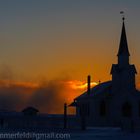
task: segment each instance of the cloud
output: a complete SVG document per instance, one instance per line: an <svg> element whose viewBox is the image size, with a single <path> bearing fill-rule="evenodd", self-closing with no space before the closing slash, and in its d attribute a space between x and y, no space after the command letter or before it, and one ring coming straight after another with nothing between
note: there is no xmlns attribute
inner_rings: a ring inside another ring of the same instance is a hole
<svg viewBox="0 0 140 140"><path fill-rule="evenodd" d="M36 90L32 95L32 96L29 101L29 105L30 104L37 107L37 108L41 108L42 111L45 112L43 111L50 113L62 113L63 109L63 104L67 101L66 96L67 93L68 95L68 88L65 84L65 83L58 80L52 80L47 82L45 82L47 83L40 86L40 87L36 89Z"/></svg>
<svg viewBox="0 0 140 140"><path fill-rule="evenodd" d="M0 80L0 107L1 109L16 110L20 111L24 108L28 106L33 106L40 110L40 112L51 113L63 113L63 106L65 102L69 104L73 101L73 99L81 93L81 88L80 90L78 86L77 89L73 88L73 87L71 83L72 81L73 85L75 80L70 80L54 79L56 80L45 81L40 84L29 82L23 82L11 81L10 84L8 80ZM79 84L75 83L75 85L79 86ZM72 112L71 108L70 110L69 108L70 112Z"/></svg>
<svg viewBox="0 0 140 140"><path fill-rule="evenodd" d="M23 93L27 91L28 90L23 87L22 88L17 86L16 87L10 86L9 87L5 86L1 86L0 89L0 109L17 110L21 108L26 104L26 100L28 95Z"/></svg>
<svg viewBox="0 0 140 140"><path fill-rule="evenodd" d="M84 90L86 90L87 85L85 81L72 80L69 78L59 78L47 81L48 80L42 79L44 80L38 83L30 82L16 81L16 74L14 74L12 68L7 65L3 65L0 70L0 109L4 109L21 111L23 109L28 106L33 106L37 108L40 112L51 113L63 113L63 107L64 103L70 104L76 96L80 95ZM68 112L72 113L73 111L70 107ZM90 85L95 86L95 82Z"/></svg>

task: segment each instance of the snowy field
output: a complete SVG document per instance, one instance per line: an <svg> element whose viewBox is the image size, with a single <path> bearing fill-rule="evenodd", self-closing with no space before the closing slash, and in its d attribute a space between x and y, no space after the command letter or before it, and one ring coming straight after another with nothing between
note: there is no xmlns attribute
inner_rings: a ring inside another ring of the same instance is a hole
<svg viewBox="0 0 140 140"><path fill-rule="evenodd" d="M121 129L117 128L101 128L103 129L97 128L91 128L93 129L89 129L85 131L77 133L72 133L71 135L71 139L74 140L140 140L140 133L123 132L122 133Z"/></svg>

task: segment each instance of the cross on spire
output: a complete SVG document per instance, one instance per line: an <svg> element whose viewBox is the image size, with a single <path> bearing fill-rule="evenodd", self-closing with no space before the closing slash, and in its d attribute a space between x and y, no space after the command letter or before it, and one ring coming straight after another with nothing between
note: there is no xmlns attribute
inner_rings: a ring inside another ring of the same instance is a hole
<svg viewBox="0 0 140 140"><path fill-rule="evenodd" d="M122 15L122 19L124 22L125 18L124 11L120 11L120 14Z"/></svg>

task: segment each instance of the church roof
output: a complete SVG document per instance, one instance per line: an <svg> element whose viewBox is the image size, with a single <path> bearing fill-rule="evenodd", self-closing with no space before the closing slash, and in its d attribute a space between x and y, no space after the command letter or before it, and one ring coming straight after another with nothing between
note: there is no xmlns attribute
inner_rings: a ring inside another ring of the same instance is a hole
<svg viewBox="0 0 140 140"><path fill-rule="evenodd" d="M88 96L87 91L85 92L79 96L75 98L75 100L80 99L87 97L91 97L101 93L104 93L105 90L110 88L111 86L112 81L111 83L111 81L107 81L107 82L102 83L95 86L96 87L91 88L91 91L89 95Z"/></svg>
<svg viewBox="0 0 140 140"><path fill-rule="evenodd" d="M23 108L22 112L29 112L31 111L35 112L39 112L36 108L32 107L28 107L24 109Z"/></svg>
<svg viewBox="0 0 140 140"><path fill-rule="evenodd" d="M120 55L125 54L129 56L130 56L130 54L128 48L127 40L125 28L124 19L123 20L122 29L120 41L119 50L117 55L119 56Z"/></svg>
<svg viewBox="0 0 140 140"><path fill-rule="evenodd" d="M22 110L22 111L24 115L33 116L34 115L38 115L36 114L40 111L33 107L28 107Z"/></svg>

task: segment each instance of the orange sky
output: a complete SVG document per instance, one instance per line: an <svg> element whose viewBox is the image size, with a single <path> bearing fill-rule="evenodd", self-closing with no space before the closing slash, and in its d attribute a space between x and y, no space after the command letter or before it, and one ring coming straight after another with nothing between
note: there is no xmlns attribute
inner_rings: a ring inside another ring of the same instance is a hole
<svg viewBox="0 0 140 140"><path fill-rule="evenodd" d="M40 90L40 87L45 80L57 89L60 84L63 88L59 90L63 93L66 92L64 98L56 98L53 100L66 101L71 102L69 101L74 97L82 93L86 86L86 77L90 74L93 82L98 83L99 79L101 82L112 79L111 78L110 72L112 63L117 63L117 53L119 45L122 22L119 14L120 10L124 10L126 18L126 30L131 58L130 59L131 63L135 64L138 72L137 81L138 86L140 82L139 74L140 64L139 58L140 54L140 38L139 40L140 32L140 21L139 16L140 10L139 6L140 2L135 0L133 1L109 0L109 2L96 0L92 1L88 0L82 0L79 2L74 0L68 1L63 0L58 2L57 0L55 2L49 1L30 1L25 0L21 2L14 0L8 2L4 1L0 1L0 7L1 11L0 16L1 21L0 28L0 83L1 85L5 84L11 87L25 87L21 91L28 92L26 93L35 92L36 95ZM31 102L36 103L36 99L39 96L35 96ZM14 92L19 92L21 88L14 88ZM48 88L41 88L44 92L49 91ZM37 91L27 90L31 87L38 90ZM55 95L56 91L50 91ZM55 82L59 83L58 85L54 84ZM65 81L63 85L61 81ZM9 97L9 89L7 93ZM45 97L50 98L46 94ZM37 102L38 106L41 104Z"/></svg>
<svg viewBox="0 0 140 140"><path fill-rule="evenodd" d="M5 2L5 1L0 2L1 13L0 16L1 21L0 30L1 28L0 37L0 79L9 79L20 81L38 82L43 79L51 80L58 78L63 78L83 81L89 73L95 82L111 79L110 74L111 64L117 61L116 55L118 50L121 28L121 17L119 13L122 8L125 12L126 18L126 27L130 52L131 52L131 62L135 64L139 73L140 65L139 57L140 53L140 48L139 46L140 42L139 38L140 32L139 27L140 23L139 16L139 1L119 1L112 0L109 2L102 1L102 3L97 0L93 1L85 1L81 0L80 3L73 0L68 2L62 0L61 2L43 1L29 2L26 0L22 2L14 1Z"/></svg>

